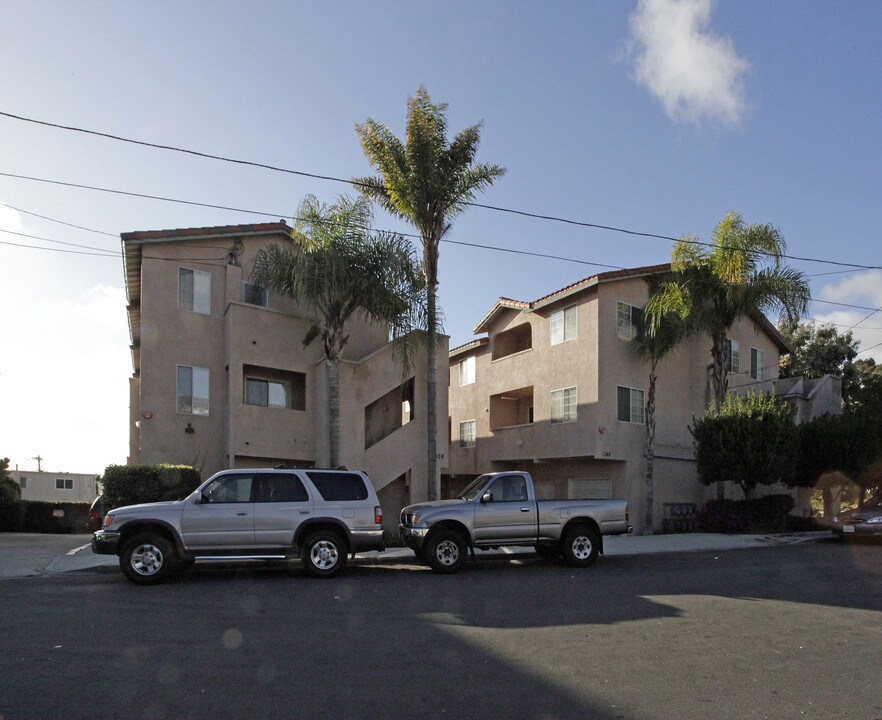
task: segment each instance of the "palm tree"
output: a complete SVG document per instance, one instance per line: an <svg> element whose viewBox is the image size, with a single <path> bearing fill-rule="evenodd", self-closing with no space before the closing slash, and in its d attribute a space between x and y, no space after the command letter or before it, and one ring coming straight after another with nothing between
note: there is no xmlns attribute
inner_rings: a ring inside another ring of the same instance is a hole
<svg viewBox="0 0 882 720"><path fill-rule="evenodd" d="M725 357L725 343L727 331L740 316L759 318L769 310L777 310L791 323L797 323L800 315L806 312L810 296L808 284L802 272L782 266L781 261L786 249L785 240L773 225L747 225L738 213L730 212L715 226L709 246L705 247L692 236L677 240L672 252L672 279L662 283L647 305L646 312L650 327L658 327L667 313L673 313L687 320L694 331L705 333L711 337L712 375L715 413L719 411L725 401L728 385Z"/></svg>
<svg viewBox="0 0 882 720"><path fill-rule="evenodd" d="M300 204L290 246L270 245L257 251L251 276L258 285L278 292L313 310L316 318L303 340L304 347L320 337L328 376L329 462L331 467L339 465L340 430L339 360L349 337L345 331L347 321L358 313L373 321L389 324L392 338L402 338L411 328L418 309L422 283L418 265L410 244L399 234L370 231L371 209L368 199L343 196L330 206L321 203L313 196L308 196Z"/></svg>
<svg viewBox="0 0 882 720"><path fill-rule="evenodd" d="M689 334L687 323L674 313L667 313L656 323L647 324L637 338L633 349L638 357L649 361L649 379L645 410L645 456L646 460L645 493L644 534L653 534L654 468L654 444L656 421L656 403L657 369L660 361L677 347Z"/></svg>
<svg viewBox="0 0 882 720"><path fill-rule="evenodd" d="M452 219L463 211L478 191L490 185L506 171L501 166L474 162L480 138L481 123L475 124L459 132L451 143L447 140L446 104L433 104L425 87L420 87L414 97L408 99L405 143L383 124L370 118L355 128L366 157L379 175L354 179L353 183L362 195L375 200L392 215L413 225L420 234L422 246L422 270L426 289L427 373L427 498L436 500L437 448L437 428L436 390L437 380L437 336L440 326L440 315L437 303L439 243L450 228Z"/></svg>

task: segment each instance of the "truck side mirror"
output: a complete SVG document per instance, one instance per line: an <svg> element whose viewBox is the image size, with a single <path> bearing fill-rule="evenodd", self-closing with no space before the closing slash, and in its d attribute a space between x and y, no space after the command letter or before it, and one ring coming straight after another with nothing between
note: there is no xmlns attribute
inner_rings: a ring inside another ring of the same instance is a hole
<svg viewBox="0 0 882 720"><path fill-rule="evenodd" d="M493 494L489 492L485 492L482 496L480 501L482 504L485 503L493 502Z"/></svg>

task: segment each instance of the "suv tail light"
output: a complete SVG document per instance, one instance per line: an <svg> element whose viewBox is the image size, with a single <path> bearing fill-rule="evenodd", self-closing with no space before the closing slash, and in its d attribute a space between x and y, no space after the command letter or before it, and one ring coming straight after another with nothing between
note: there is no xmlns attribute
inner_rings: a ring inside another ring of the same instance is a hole
<svg viewBox="0 0 882 720"><path fill-rule="evenodd" d="M383 514L381 506L375 506L375 524L382 524Z"/></svg>

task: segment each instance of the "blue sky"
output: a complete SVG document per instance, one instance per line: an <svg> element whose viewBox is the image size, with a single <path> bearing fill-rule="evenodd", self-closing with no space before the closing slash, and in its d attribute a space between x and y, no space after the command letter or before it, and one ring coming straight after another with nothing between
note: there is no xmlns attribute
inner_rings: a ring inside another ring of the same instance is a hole
<svg viewBox="0 0 882 720"><path fill-rule="evenodd" d="M504 165L508 174L476 201L491 205L673 237L692 232L705 241L726 211L739 211L748 222L776 224L795 256L879 266L882 222L880 128L882 93L882 3L870 1L653 0L649 2L270 2L0 2L1 112L344 179L370 172L352 126L372 116L402 135L407 97L424 84L436 102L447 102L450 133L478 121L485 123L478 159ZM39 454L50 471L96 472L127 457L128 379L131 373L121 259L0 244L0 454L27 470ZM60 242L119 252L119 232L272 220L293 215L301 198L310 193L330 202L348 186L144 148L0 117L0 226L0 242L90 252ZM441 255L441 297L452 347L472 339L472 329L500 295L529 301L606 268L666 262L672 243L472 208L455 221L450 240L563 256L571 263L445 243ZM809 316L848 329L882 304L882 272L791 260L810 277L814 301ZM266 216L159 202L7 177L19 175L265 212ZM866 357L881 357L882 312L854 327ZM377 227L406 229L378 212ZM52 222L34 214L99 231L94 232Z"/></svg>

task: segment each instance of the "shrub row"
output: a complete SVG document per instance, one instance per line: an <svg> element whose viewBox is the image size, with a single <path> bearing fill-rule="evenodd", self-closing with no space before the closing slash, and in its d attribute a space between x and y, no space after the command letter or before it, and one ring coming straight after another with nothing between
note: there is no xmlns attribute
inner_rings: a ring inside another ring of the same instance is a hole
<svg viewBox="0 0 882 720"><path fill-rule="evenodd" d="M787 494L774 494L759 498L743 500L712 500L707 502L699 512L697 518L697 529L702 532L728 533L763 532L782 532L788 528L788 517L795 504L793 497Z"/></svg>
<svg viewBox="0 0 882 720"><path fill-rule="evenodd" d="M89 503L30 501L21 501L20 503L0 505L0 532L22 532L68 534L86 533L90 531L88 520Z"/></svg>
<svg viewBox="0 0 882 720"><path fill-rule="evenodd" d="M109 465L101 479L105 511L123 506L149 502L164 501L182 499L198 487L201 481L199 470L189 466L157 465Z"/></svg>

